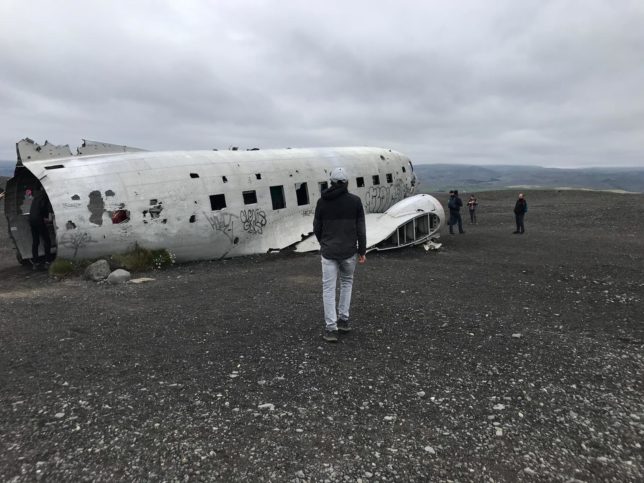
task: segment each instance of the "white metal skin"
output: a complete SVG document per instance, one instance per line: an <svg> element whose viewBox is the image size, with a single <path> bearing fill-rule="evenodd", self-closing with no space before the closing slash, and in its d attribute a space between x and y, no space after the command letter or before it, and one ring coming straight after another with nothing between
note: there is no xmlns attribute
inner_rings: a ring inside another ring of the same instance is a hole
<svg viewBox="0 0 644 483"><path fill-rule="evenodd" d="M413 193L416 179L409 158L397 152L378 148L356 147L350 148L278 149L273 150L227 151L128 152L43 159L22 160L23 164L42 184L50 200L55 216L55 235L58 257L69 259L95 258L128 251L136 245L151 249L166 249L180 261L215 259L261 253L283 249L311 237L313 216L322 183L328 183L329 174L334 167L343 166L349 175L349 191L361 197L366 213L382 213ZM275 207L270 188L283 186L285 207ZM420 212L421 208L407 205L403 211ZM114 223L119 214L129 216L128 220ZM393 226L379 231L387 235L396 230ZM432 198L439 209L441 224L443 212L439 202ZM357 178L362 178L364 186L358 186ZM225 207L221 207L222 195L225 199ZM30 254L22 253L22 258L30 258ZM301 191L298 205L297 187ZM425 198L422 209L427 209Z"/></svg>

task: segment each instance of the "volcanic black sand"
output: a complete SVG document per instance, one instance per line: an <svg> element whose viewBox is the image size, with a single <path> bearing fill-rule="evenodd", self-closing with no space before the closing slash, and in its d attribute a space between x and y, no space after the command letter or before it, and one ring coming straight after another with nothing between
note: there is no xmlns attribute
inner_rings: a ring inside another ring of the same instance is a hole
<svg viewBox="0 0 644 483"><path fill-rule="evenodd" d="M324 343L319 254L278 254L176 266L164 271L139 274L157 279L147 284L110 286L72 278L60 280L18 266L6 235L6 220L0 221L0 481L75 480L433 481L642 481L644 477L644 278L644 196L580 191L529 191L525 235L512 235L515 192L480 193L479 225L465 224L466 234L450 236L444 231L439 252L418 248L369 254L367 264L357 269L351 319L355 330L336 345Z"/></svg>

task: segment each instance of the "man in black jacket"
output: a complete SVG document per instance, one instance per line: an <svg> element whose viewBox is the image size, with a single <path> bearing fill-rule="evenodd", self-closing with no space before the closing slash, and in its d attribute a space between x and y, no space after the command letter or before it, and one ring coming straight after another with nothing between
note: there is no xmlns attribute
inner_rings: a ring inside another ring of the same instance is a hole
<svg viewBox="0 0 644 483"><path fill-rule="evenodd" d="M349 332L349 310L351 298L354 272L357 260L361 264L366 262L366 233L364 209L359 197L348 192L348 178L344 168L338 167L332 170L330 178L331 186L323 192L317 204L313 224L315 236L320 244L323 282L323 296L325 319L325 330L323 338L329 342L338 342L338 332ZM336 312L336 286L338 275L340 279L340 292L339 303Z"/></svg>
<svg viewBox="0 0 644 483"><path fill-rule="evenodd" d="M51 242L48 229L46 222L49 218L52 211L50 203L42 187L37 186L33 192L34 194L30 209L29 220L32 236L32 262L35 268L42 268L41 261L39 255L39 250L40 238L42 238L44 243L44 249L45 255L44 262L47 263L51 261Z"/></svg>
<svg viewBox="0 0 644 483"><path fill-rule="evenodd" d="M524 193L520 193L514 207L515 218L516 224L516 231L512 232L515 234L522 234L525 232L524 223L524 217L527 212L527 203L524 197Z"/></svg>
<svg viewBox="0 0 644 483"><path fill-rule="evenodd" d="M462 201L459 196L458 191L459 190L450 191L450 198L448 202L448 207L450 212L449 233L453 235L454 233L453 229L454 225L458 225L459 233L463 234L464 232L462 225L462 219L460 213L460 209L463 205Z"/></svg>

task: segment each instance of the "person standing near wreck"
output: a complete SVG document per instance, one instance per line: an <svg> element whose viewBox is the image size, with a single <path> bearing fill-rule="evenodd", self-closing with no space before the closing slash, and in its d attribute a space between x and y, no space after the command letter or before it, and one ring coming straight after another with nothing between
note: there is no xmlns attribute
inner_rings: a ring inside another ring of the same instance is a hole
<svg viewBox="0 0 644 483"><path fill-rule="evenodd" d="M477 220L476 215L476 211L478 204L477 198L472 194L469 199L467 203L469 211L470 217L470 222L471 224L475 224Z"/></svg>
<svg viewBox="0 0 644 483"><path fill-rule="evenodd" d="M459 196L457 189L450 193L450 198L448 203L448 207L450 212L449 233L453 235L454 233L453 228L456 223L458 225L459 233L461 234L465 233L462 226L462 219L460 213L460 209L463 205L462 201Z"/></svg>
<svg viewBox="0 0 644 483"><path fill-rule="evenodd" d="M356 261L362 264L366 262L366 230L364 208L359 197L348 192L348 178L344 168L338 167L332 170L330 177L331 186L322 192L316 206L313 225L315 236L320 244L321 256L325 329L323 337L327 342L338 342L338 332L350 332L349 319L349 312ZM336 288L338 275L340 279L340 291L339 302L336 311Z"/></svg>
<svg viewBox="0 0 644 483"><path fill-rule="evenodd" d="M516 225L516 231L513 232L513 234L522 234L525 232L524 225L524 217L528 210L527 203L524 197L524 193L519 193L514 209Z"/></svg>
<svg viewBox="0 0 644 483"><path fill-rule="evenodd" d="M42 264L40 260L39 253L40 238L42 237L44 245L44 251L45 253L44 262L47 263L51 261L51 242L48 229L46 223L52 211L48 198L40 186L33 189L33 199L31 203L29 214L29 221L32 237L32 261L34 269L41 268Z"/></svg>

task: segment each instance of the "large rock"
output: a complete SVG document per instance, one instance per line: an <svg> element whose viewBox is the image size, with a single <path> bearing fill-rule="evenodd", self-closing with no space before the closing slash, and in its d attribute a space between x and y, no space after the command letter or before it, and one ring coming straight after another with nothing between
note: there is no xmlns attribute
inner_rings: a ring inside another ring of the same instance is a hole
<svg viewBox="0 0 644 483"><path fill-rule="evenodd" d="M127 270L122 269L118 269L111 272L107 278L107 282L111 284L115 284L124 283L130 280L131 276Z"/></svg>
<svg viewBox="0 0 644 483"><path fill-rule="evenodd" d="M87 267L84 274L85 278L94 281L100 281L106 279L109 275L111 271L109 264L106 260L101 259L93 263Z"/></svg>

